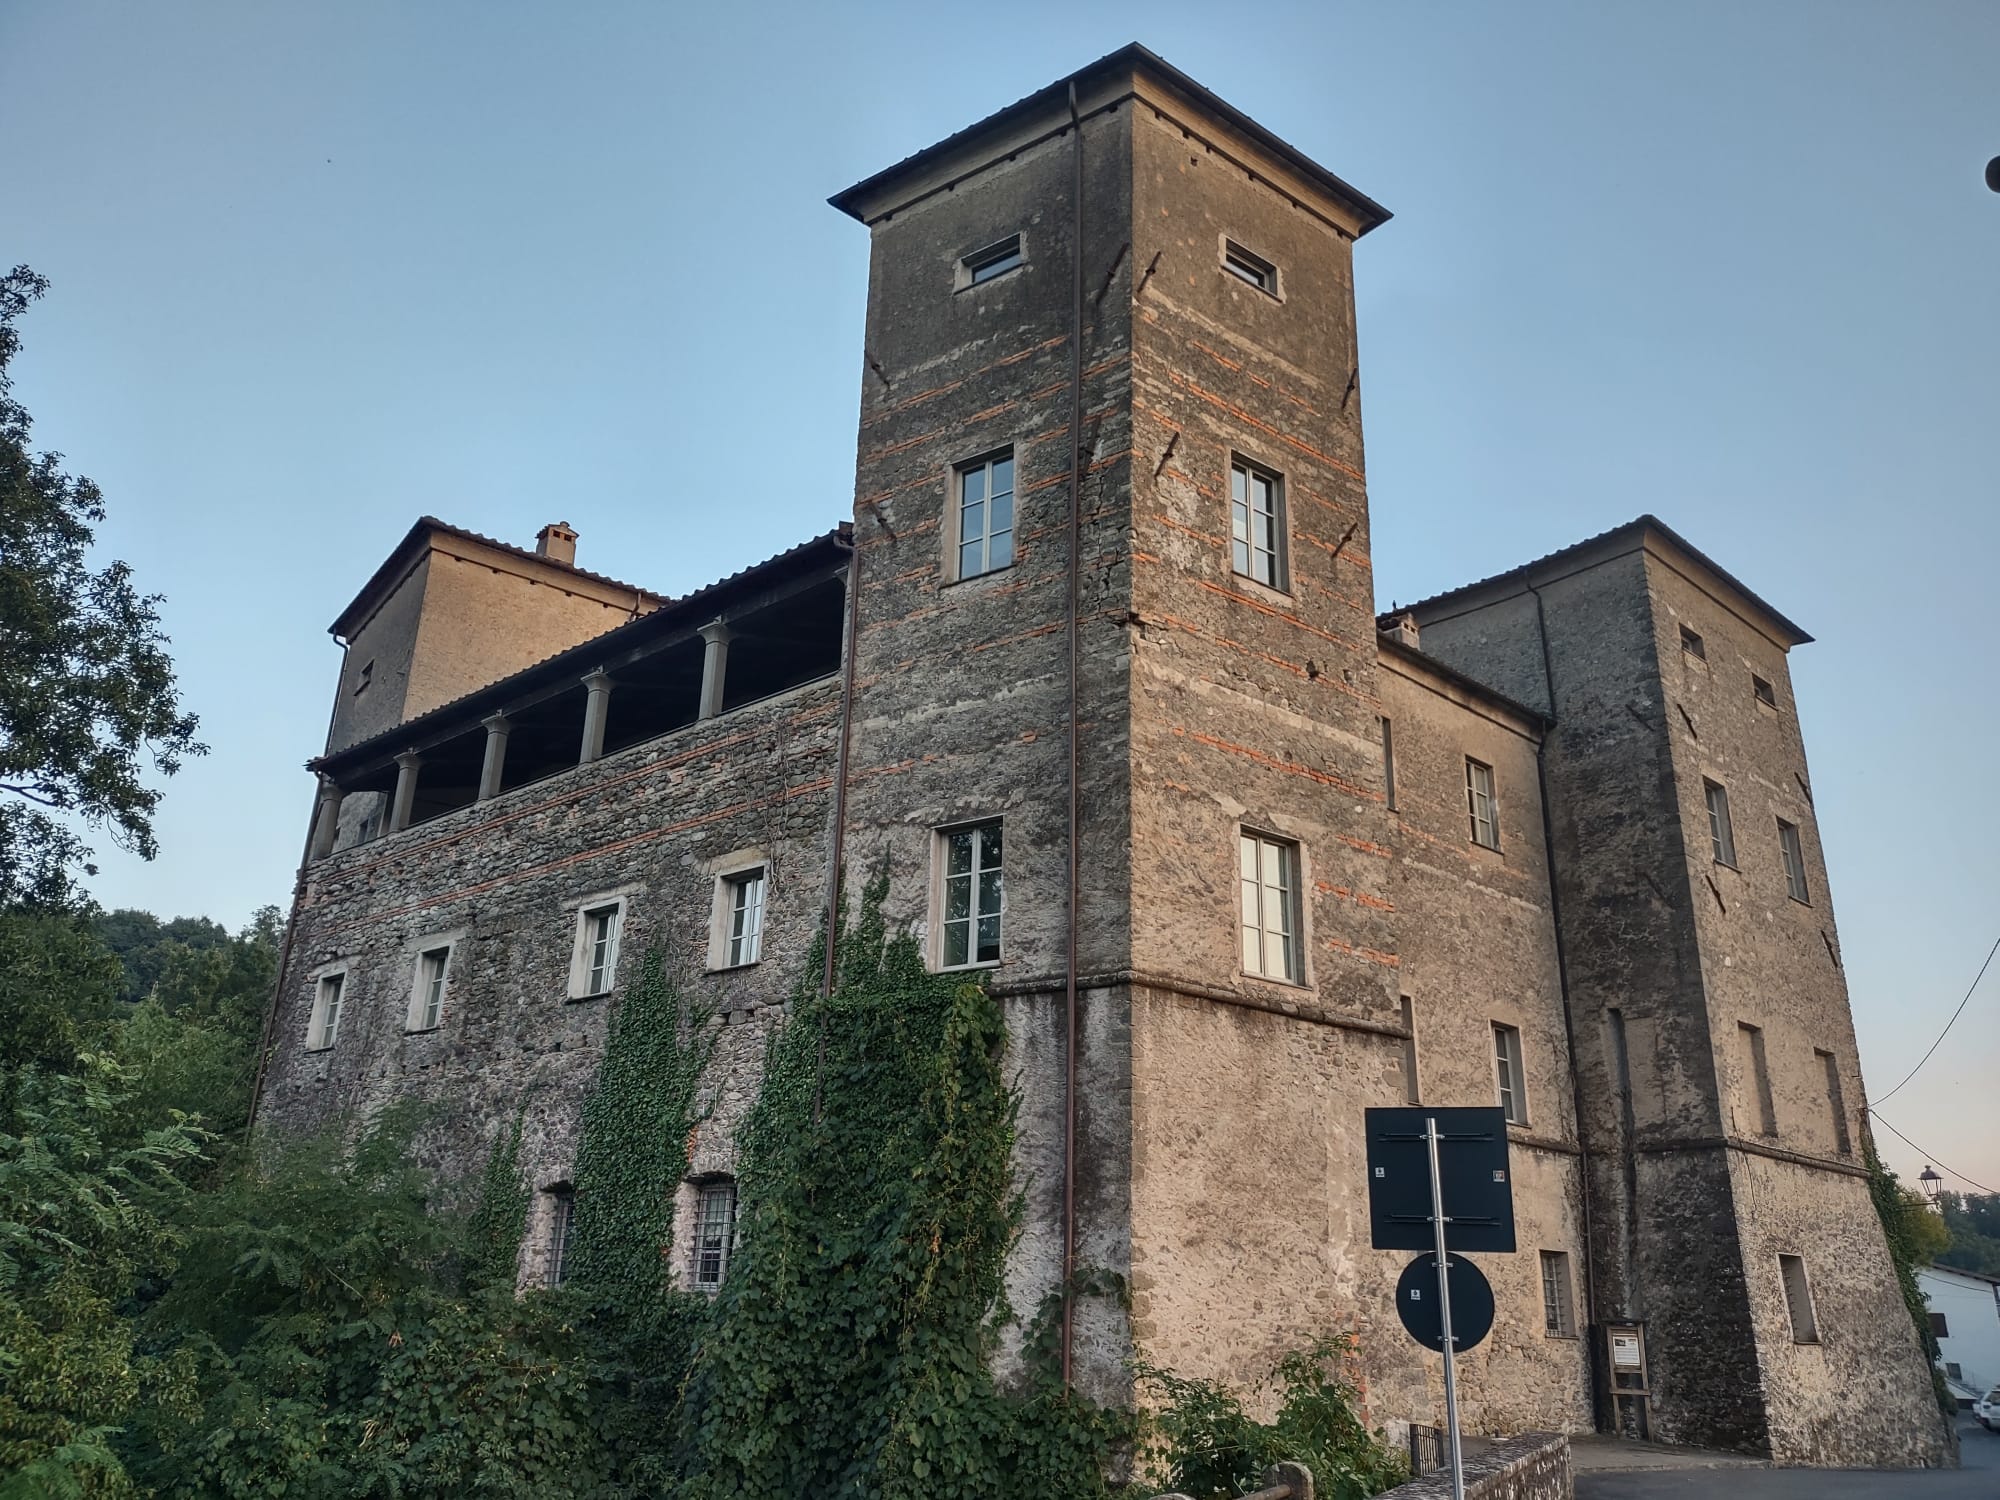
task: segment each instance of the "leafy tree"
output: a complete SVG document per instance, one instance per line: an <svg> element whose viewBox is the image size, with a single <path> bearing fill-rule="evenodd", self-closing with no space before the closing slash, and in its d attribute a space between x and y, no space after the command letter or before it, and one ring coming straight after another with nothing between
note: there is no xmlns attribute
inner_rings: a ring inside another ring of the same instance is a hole
<svg viewBox="0 0 2000 1500"><path fill-rule="evenodd" d="M127 974L120 998L128 1003L138 1003L151 994L170 955L184 950L202 952L226 946L232 940L225 926L208 918L183 917L165 921L148 912L129 909L96 914L93 925L100 939L120 960Z"/></svg>
<svg viewBox="0 0 2000 1500"><path fill-rule="evenodd" d="M1940 1219L1949 1237L1948 1246L1935 1257L1938 1263L1991 1276L2000 1276L2000 1195L1946 1193L1939 1197Z"/></svg>
<svg viewBox="0 0 2000 1500"><path fill-rule="evenodd" d="M157 851L152 818L161 793L143 781L147 761L160 775L172 775L186 756L206 753L195 737L197 719L182 709L158 614L159 596L138 593L128 565L116 560L94 570L85 557L105 512L97 485L62 471L60 454L30 452L30 415L13 395L11 365L21 346L16 320L48 288L46 279L19 265L0 279L0 904L62 905L75 899L74 872L95 873L74 822L105 830L114 842L150 859Z"/></svg>
<svg viewBox="0 0 2000 1500"><path fill-rule="evenodd" d="M62 1072L72 1065L93 1021L111 1010L121 982L120 968L85 925L66 912L0 911L0 1105L4 1105L19 1069L30 1066Z"/></svg>

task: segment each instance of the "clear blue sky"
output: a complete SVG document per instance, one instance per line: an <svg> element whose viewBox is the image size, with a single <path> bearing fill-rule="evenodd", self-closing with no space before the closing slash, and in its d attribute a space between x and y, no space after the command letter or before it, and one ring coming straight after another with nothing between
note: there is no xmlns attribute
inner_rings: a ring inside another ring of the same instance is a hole
<svg viewBox="0 0 2000 1500"><path fill-rule="evenodd" d="M1661 515L1819 637L1792 658L1868 1078L1879 1094L1916 1063L2000 929L1992 560L2000 550L2000 200L1979 179L2000 141L2000 5L1985 3L1076 5L160 4L0 3L0 260L33 264L55 287L27 321L18 383L44 444L102 483L112 510L101 540L162 593L186 693L215 752L171 783L155 865L106 851L101 900L236 922L289 892L338 658L325 626L419 512L521 542L556 517L579 527L581 563L661 590L684 591L826 526L850 510L866 237L825 196L1124 42L1142 40L1396 212L1357 253L1365 405L1380 603L1414 598L1542 553L1647 510ZM2000 1188L2000 973L1888 1118L1955 1168Z"/></svg>

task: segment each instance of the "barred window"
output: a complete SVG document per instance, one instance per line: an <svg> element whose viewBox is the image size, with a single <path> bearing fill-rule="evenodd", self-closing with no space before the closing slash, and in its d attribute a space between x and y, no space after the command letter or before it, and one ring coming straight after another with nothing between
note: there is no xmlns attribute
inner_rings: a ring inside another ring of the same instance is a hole
<svg viewBox="0 0 2000 1500"><path fill-rule="evenodd" d="M725 1278L734 1246L737 1202L737 1189L734 1180L704 1182L699 1187L693 1248L692 1280L696 1289L710 1291L719 1288Z"/></svg>
<svg viewBox="0 0 2000 1500"><path fill-rule="evenodd" d="M1566 1252L1540 1251L1540 1264L1545 1312L1545 1333L1551 1337L1571 1337L1575 1335L1569 1256Z"/></svg>

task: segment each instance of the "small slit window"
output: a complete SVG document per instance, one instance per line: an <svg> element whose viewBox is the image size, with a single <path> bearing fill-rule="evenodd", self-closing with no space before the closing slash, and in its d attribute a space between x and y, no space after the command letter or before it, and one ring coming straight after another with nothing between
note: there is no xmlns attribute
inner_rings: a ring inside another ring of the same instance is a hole
<svg viewBox="0 0 2000 1500"><path fill-rule="evenodd" d="M358 696L367 690L372 681L372 676L375 664L372 658L361 665L358 673L353 691L354 695Z"/></svg>
<svg viewBox="0 0 2000 1500"><path fill-rule="evenodd" d="M1818 1343L1820 1339L1812 1296L1803 1256L1790 1254L1778 1254L1778 1259L1788 1315L1794 1341L1803 1344Z"/></svg>
<svg viewBox="0 0 2000 1500"><path fill-rule="evenodd" d="M994 279L1022 265L1024 261L1023 237L1017 233L962 258L960 262L960 279L961 289L979 285Z"/></svg>
<svg viewBox="0 0 2000 1500"><path fill-rule="evenodd" d="M1682 649L1686 654L1700 660L1706 661L1706 651L1704 638L1697 632L1683 625L1679 629L1679 636Z"/></svg>
<svg viewBox="0 0 2000 1500"><path fill-rule="evenodd" d="M1222 268L1233 276L1274 297L1278 294L1278 271L1274 264L1232 240L1224 239Z"/></svg>
<svg viewBox="0 0 2000 1500"><path fill-rule="evenodd" d="M1772 683L1760 676L1752 676L1753 695L1756 702L1766 707L1776 709L1775 693Z"/></svg>

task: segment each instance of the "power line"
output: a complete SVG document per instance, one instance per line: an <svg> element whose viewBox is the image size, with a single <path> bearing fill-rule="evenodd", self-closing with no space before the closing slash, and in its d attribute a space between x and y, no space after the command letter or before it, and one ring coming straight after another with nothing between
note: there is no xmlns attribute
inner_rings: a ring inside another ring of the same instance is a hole
<svg viewBox="0 0 2000 1500"><path fill-rule="evenodd" d="M1933 1164L1941 1168L1946 1172L1984 1193L1993 1194L2000 1191L1981 1184L1950 1167L1904 1135L1885 1119L1871 1106L1868 1111L1876 1121Z"/></svg>
<svg viewBox="0 0 2000 1500"><path fill-rule="evenodd" d="M1934 1053L1966 1006L1991 963L1996 952L2000 952L2000 938L1996 938L1995 942L1966 994L1941 1033L1910 1073L1876 1102L1880 1102L1892 1097L1916 1075Z"/></svg>

